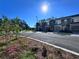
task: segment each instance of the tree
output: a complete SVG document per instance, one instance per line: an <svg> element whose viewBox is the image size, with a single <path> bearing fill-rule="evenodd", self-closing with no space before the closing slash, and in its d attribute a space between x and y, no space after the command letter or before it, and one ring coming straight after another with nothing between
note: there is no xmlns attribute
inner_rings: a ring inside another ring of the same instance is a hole
<svg viewBox="0 0 79 59"><path fill-rule="evenodd" d="M0 19L0 36L2 33L2 19Z"/></svg>
<svg viewBox="0 0 79 59"><path fill-rule="evenodd" d="M5 35L5 39L7 39L7 35L9 34L9 28L10 24L9 23L9 19L5 16L3 16L2 19L2 24L1 28Z"/></svg>
<svg viewBox="0 0 79 59"><path fill-rule="evenodd" d="M16 34L16 38L17 40L17 36L19 32L19 30L20 32L22 28L19 26L20 20L20 19L16 17L13 21L13 27L12 31Z"/></svg>
<svg viewBox="0 0 79 59"><path fill-rule="evenodd" d="M29 29L29 27L25 21L22 21L19 17L17 17L13 19L9 19L9 18L7 18L6 16L4 16L0 19L0 30L1 32L4 32L5 35L5 39L7 37L7 35L11 35L12 34L13 35L13 34L16 34L16 38L17 38L17 35L19 33L19 31L21 31L21 30L26 30L26 29ZM12 33L14 33L12 34Z"/></svg>
<svg viewBox="0 0 79 59"><path fill-rule="evenodd" d="M24 30L28 30L29 28L29 27L25 21L24 20L20 20L20 23L19 24L23 31Z"/></svg>

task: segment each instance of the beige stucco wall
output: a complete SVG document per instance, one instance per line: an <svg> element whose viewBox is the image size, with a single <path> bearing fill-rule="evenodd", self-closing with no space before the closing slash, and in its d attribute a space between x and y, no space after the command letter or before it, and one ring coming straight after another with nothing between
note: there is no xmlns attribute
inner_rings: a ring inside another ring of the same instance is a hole
<svg viewBox="0 0 79 59"><path fill-rule="evenodd" d="M79 16L75 17L71 17L73 20L74 18L74 22L79 22Z"/></svg>

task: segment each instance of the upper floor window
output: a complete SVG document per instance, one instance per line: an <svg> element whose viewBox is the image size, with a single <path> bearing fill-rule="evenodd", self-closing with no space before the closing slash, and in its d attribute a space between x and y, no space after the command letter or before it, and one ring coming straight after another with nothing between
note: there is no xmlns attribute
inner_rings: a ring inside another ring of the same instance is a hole
<svg viewBox="0 0 79 59"><path fill-rule="evenodd" d="M67 19L65 19L64 22L67 22Z"/></svg>
<svg viewBox="0 0 79 59"><path fill-rule="evenodd" d="M56 24L61 24L61 20L56 20Z"/></svg>

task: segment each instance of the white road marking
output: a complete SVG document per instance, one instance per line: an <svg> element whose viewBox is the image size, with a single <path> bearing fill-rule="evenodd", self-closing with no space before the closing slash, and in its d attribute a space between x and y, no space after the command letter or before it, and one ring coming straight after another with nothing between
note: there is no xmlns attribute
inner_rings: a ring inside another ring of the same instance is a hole
<svg viewBox="0 0 79 59"><path fill-rule="evenodd" d="M65 48L58 46L45 42L34 38L28 37L26 38L32 39L39 42L49 45L62 50L68 52L76 55L79 56L79 53L78 53L74 51L69 50Z"/></svg>

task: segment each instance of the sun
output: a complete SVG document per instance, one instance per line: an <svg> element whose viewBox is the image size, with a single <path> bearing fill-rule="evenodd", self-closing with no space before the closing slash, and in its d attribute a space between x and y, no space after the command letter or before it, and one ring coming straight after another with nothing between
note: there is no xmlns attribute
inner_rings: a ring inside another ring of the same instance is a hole
<svg viewBox="0 0 79 59"><path fill-rule="evenodd" d="M43 4L41 7L42 12L46 13L48 10L48 5L47 4Z"/></svg>

